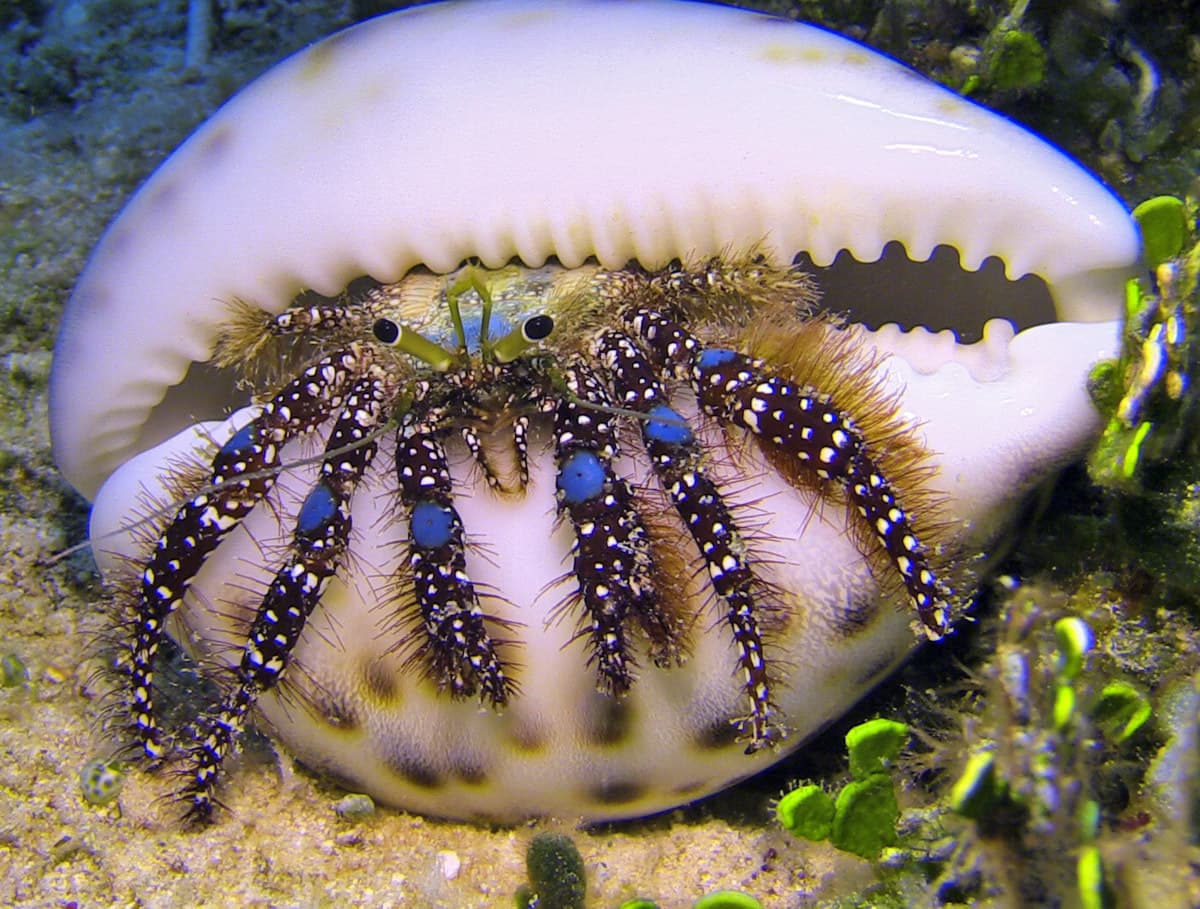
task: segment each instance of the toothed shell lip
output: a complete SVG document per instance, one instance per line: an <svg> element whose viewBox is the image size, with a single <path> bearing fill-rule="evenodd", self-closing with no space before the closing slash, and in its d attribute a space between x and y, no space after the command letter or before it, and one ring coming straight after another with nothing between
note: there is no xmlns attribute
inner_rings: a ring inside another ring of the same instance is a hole
<svg viewBox="0 0 1200 909"><path fill-rule="evenodd" d="M721 7L647 0L616 5L591 2L437 4L365 22L291 58L238 95L189 139L139 192L99 244L66 309L51 381L51 427L56 457L67 479L90 498L110 471L149 443L144 428L151 411L192 365L208 360L226 301L241 297L278 312L303 288L331 295L360 274L391 282L417 264L448 271L472 256L493 267L509 261L660 265L673 258L706 256L759 244L782 258L802 250L822 265L843 249L870 261L892 240L922 260L940 243L957 248L967 269L995 254L1012 277L1034 272L1048 282L1061 318L1096 321L1118 318L1122 284L1138 258L1138 237L1124 206L1082 169L1023 129L922 79L893 61L819 29ZM206 414L181 412L174 429Z"/></svg>

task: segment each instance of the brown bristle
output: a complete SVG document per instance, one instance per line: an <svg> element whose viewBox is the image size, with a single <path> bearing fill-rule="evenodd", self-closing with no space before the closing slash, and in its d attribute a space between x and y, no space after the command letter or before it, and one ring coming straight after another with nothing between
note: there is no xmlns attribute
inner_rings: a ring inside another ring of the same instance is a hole
<svg viewBox="0 0 1200 909"><path fill-rule="evenodd" d="M941 546L949 541L953 527L944 517L943 497L930 486L935 467L921 439L918 426L901 415L900 393L884 389L878 376L883 357L864 346L857 327L843 325L837 317L821 316L806 320L775 318L760 321L747 328L736 343L750 354L771 363L773 368L798 384L819 390L835 408L849 416L865 441L868 454L892 484L927 553L936 561ZM890 593L900 583L872 528L849 506L846 513L858 549L869 558L874 572ZM796 487L845 501L837 483L821 480L789 454L765 444L760 448L773 465Z"/></svg>
<svg viewBox="0 0 1200 909"><path fill-rule="evenodd" d="M275 368L271 363L278 360L283 341L277 333L270 331L274 316L252 303L236 298L228 304L228 315L219 328L212 361L219 368L237 368L258 375Z"/></svg>
<svg viewBox="0 0 1200 909"><path fill-rule="evenodd" d="M686 602L687 580L696 560L688 557L690 541L678 520L672 520L673 512L660 487L654 484L633 486L649 539L654 565L655 584L658 591L660 612L670 626L668 636L659 641L647 635L652 660L659 666L683 665L690 655L693 635L699 616Z"/></svg>
<svg viewBox="0 0 1200 909"><path fill-rule="evenodd" d="M795 267L771 264L761 247L755 247L741 255L728 255L686 262L678 268L654 273L651 282L651 293L668 302L685 302L693 320L730 321L739 324L752 318L758 321L762 313L782 313L794 320L813 311L820 297L820 290L811 275Z"/></svg>

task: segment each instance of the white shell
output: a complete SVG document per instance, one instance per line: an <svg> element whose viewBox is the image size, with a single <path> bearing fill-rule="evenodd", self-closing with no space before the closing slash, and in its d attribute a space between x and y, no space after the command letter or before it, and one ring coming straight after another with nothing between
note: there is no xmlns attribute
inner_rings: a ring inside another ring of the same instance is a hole
<svg viewBox="0 0 1200 909"><path fill-rule="evenodd" d="M483 2L427 6L364 23L287 60L231 101L178 150L132 201L99 245L68 307L52 375L52 428L57 459L71 483L96 500L92 529L102 569L136 546L105 536L127 523L145 489L158 493L166 465L206 437L222 442L246 417L211 424L206 402L175 396L167 413L150 413L194 363L207 361L226 300L242 298L279 312L302 287L333 294L359 274L394 281L417 263L448 271L469 256L495 267L509 260L657 264L764 244L782 259L804 250L820 265L844 249L869 262L892 240L922 260L939 244L954 246L968 268L999 255L1011 277L1034 272L1049 285L1062 322L1022 331L994 322L975 346L918 330L863 332L864 343L889 357L878 376L921 428L964 553L978 551L1010 520L1023 492L1077 454L1099 428L1084 385L1090 365L1115 348L1123 282L1138 260L1137 234L1124 208L1105 188L1045 142L865 48L820 30L719 6L673 2ZM696 725L736 710L738 689L721 629L701 635L687 670L647 670L636 690L637 735L617 748L595 748L577 738L581 713L595 709L593 683L568 622L547 621L569 544L554 522L553 480L540 457L529 496L502 506L483 494L461 496L464 525L494 549L471 572L521 606L526 640L524 694L503 717L435 698L405 675L395 710L362 699L363 726L342 736L271 695L259 705L273 728L303 757L390 801L433 814L511 818L534 812L606 818L660 810L757 771L839 714L913 648L908 615L884 608L869 632L844 641L832 630L833 617L878 594L875 578L847 533L841 509L825 509L766 475L756 493L771 494L773 579L808 617L804 632L780 646L793 667L778 695L795 735L783 751L746 758L738 749L696 751ZM332 587L298 653L310 676L342 697L360 698L363 662L381 658L380 616L361 576ZM221 546L196 584L216 604L234 587L266 583L259 549L248 536ZM381 755L389 746L446 768L477 757L489 767L486 787L458 779L425 789L400 780ZM359 563L377 567L396 557L387 540L364 535L354 553ZM643 787L636 799L586 802L585 782ZM529 720L551 736L537 754L513 746L514 727ZM222 639L219 616L199 608L185 620L203 642ZM367 528L384 495L355 498L355 526ZM259 540L284 533L261 508Z"/></svg>
<svg viewBox="0 0 1200 909"><path fill-rule="evenodd" d="M238 297L278 312L303 287L334 294L359 274L394 281L417 263L447 271L471 255L494 267L516 256L534 266L553 255L570 267L591 256L614 268L634 258L651 267L683 254L706 255L763 241L782 257L804 249L821 265L843 248L870 262L889 240L901 241L914 259L925 259L938 243L957 247L967 268L997 254L1013 277L1032 272L1048 281L1063 319L1116 319L1122 283L1138 253L1137 235L1122 205L1097 182L1042 140L876 53L819 29L719 6L644 0L637 2L488 2L432 5L367 21L290 58L230 101L161 167L107 232L71 298L55 349L50 425L57 461L69 481L90 498L107 475L136 451L184 427L186 414L143 437L148 413L194 362L208 360L223 301Z"/></svg>

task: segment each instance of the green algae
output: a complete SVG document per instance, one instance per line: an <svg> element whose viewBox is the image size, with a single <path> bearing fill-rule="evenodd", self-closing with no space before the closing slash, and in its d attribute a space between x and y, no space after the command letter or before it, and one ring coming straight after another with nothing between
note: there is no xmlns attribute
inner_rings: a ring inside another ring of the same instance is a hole
<svg viewBox="0 0 1200 909"><path fill-rule="evenodd" d="M762 905L758 900L747 894L737 891L721 891L701 898L693 904L693 909L762 909Z"/></svg>
<svg viewBox="0 0 1200 909"><path fill-rule="evenodd" d="M582 856L571 838L563 834L544 832L536 834L528 845L526 853L526 867L529 883L517 893L516 902L518 909L584 909L587 892L586 869Z"/></svg>
<svg viewBox="0 0 1200 909"><path fill-rule="evenodd" d="M0 659L0 687L7 688L27 688L29 681L29 671L21 658L16 653L6 653Z"/></svg>
<svg viewBox="0 0 1200 909"><path fill-rule="evenodd" d="M888 719L876 719L855 726L847 732L845 739L849 756L849 768L852 779L833 798L820 785L810 784L797 787L782 797L776 808L776 820L793 835L816 841L827 839L838 849L868 859L878 858L883 848L898 843L896 827L899 811L893 782L888 773L889 766L896 759L908 738L908 726Z"/></svg>

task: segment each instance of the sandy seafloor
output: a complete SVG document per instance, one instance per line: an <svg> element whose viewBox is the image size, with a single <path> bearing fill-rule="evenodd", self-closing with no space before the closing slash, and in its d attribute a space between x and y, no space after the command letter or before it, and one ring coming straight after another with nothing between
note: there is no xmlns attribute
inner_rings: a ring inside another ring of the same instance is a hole
<svg viewBox="0 0 1200 909"><path fill-rule="evenodd" d="M200 76L182 75L182 39L137 49L138 80L114 85L73 106L0 121L0 228L4 233L0 295L10 327L2 346L0 456L6 482L0 497L0 653L19 655L30 672L29 686L0 689L0 905L63 907L324 906L496 907L512 905L512 893L524 880L524 847L538 829L573 830L570 820L493 829L429 820L385 808L358 825L337 819L332 805L343 794L261 743L238 764L222 796L228 808L210 828L191 832L180 826L171 777L132 770L116 806L97 810L79 798L78 770L110 747L99 734L100 699L94 641L103 596L86 552L47 567L41 561L83 538L85 507L54 471L49 449L46 383L54 325L67 291L104 226L141 178L229 91L288 50L342 23L316 20L294 28L277 49L227 53ZM727 888L751 892L768 907L805 906L818 893L850 892L874 879L870 865L825 846L804 843L780 831L770 820L771 789L761 783L655 819L578 832L575 838L589 869L591 905L609 908L638 895L654 898L665 909L686 907L704 893Z"/></svg>

